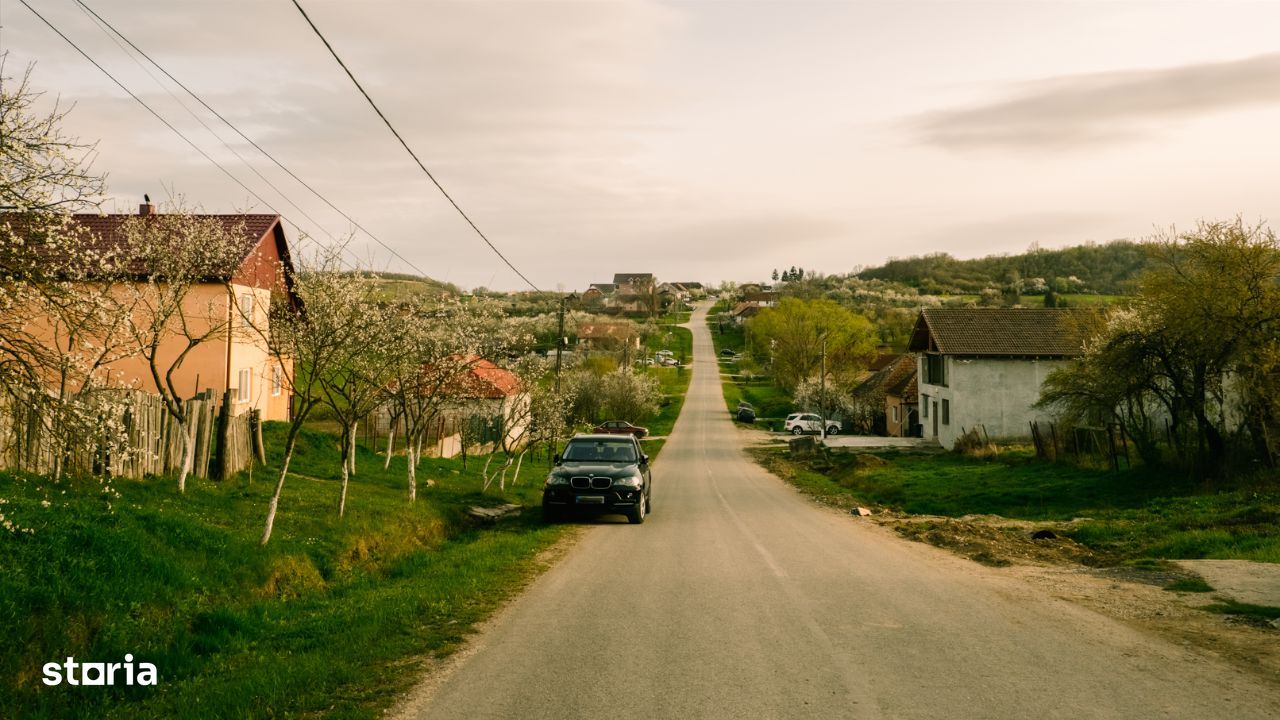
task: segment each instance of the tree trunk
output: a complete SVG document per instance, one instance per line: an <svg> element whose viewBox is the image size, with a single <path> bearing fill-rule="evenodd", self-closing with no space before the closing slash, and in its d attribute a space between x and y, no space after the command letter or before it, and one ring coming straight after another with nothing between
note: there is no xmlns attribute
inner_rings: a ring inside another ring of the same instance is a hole
<svg viewBox="0 0 1280 720"><path fill-rule="evenodd" d="M387 444L386 456L384 462L384 471L388 469L394 449L394 442L396 422L392 421L389 426Z"/></svg>
<svg viewBox="0 0 1280 720"><path fill-rule="evenodd" d="M414 454L414 443L411 441L407 443L406 453L407 459L408 495L409 503L416 503L416 467L417 463Z"/></svg>
<svg viewBox="0 0 1280 720"><path fill-rule="evenodd" d="M348 462L349 466L349 471L351 475L356 474L356 438L358 430L358 421L353 421L348 432L349 442Z"/></svg>
<svg viewBox="0 0 1280 720"><path fill-rule="evenodd" d="M344 424L341 455L342 475L338 515L340 519L344 516L350 473L350 464L349 457L354 448L354 425Z"/></svg>
<svg viewBox="0 0 1280 720"><path fill-rule="evenodd" d="M296 439L301 423L293 422L287 436L279 477L270 502L262 536L260 540L260 546L265 547L270 538L279 502L287 475L288 467L295 447Z"/></svg>
<svg viewBox="0 0 1280 720"><path fill-rule="evenodd" d="M520 454L517 461L512 483L513 487L517 484L520 470L526 453L528 452L527 446Z"/></svg>
<svg viewBox="0 0 1280 720"><path fill-rule="evenodd" d="M178 481L178 489L180 493L184 493L187 478L192 468L194 456L195 432L194 423L189 418L178 424L183 435L182 453Z"/></svg>

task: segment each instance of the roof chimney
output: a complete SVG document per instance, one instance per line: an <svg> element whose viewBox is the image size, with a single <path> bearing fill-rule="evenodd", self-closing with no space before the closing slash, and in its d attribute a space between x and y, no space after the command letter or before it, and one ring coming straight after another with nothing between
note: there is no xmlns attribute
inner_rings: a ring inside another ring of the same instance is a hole
<svg viewBox="0 0 1280 720"><path fill-rule="evenodd" d="M144 216L152 216L156 214L156 207L151 202L148 194L144 194L144 203L139 205L139 215Z"/></svg>

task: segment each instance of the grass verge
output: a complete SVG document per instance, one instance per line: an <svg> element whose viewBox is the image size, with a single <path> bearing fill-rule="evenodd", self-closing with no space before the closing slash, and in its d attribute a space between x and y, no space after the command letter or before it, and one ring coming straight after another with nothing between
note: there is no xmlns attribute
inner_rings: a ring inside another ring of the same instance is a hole
<svg viewBox="0 0 1280 720"><path fill-rule="evenodd" d="M480 492L483 458L422 461L418 502L408 505L403 456L384 472L381 458L361 447L344 520L337 519L336 444L331 436L309 431L304 433L281 503L273 540L264 551L257 544L277 462L225 482L190 481L185 495L177 495L172 478L113 482L108 490L94 481L61 481L0 475L0 511L22 531L0 531L0 619L8 636L0 655L0 690L6 716L29 718L90 717L117 718L291 716L319 714L339 718L374 718L418 678L420 657L447 654L483 619L538 571L540 554L569 530L541 524L536 508L542 467L528 457L520 482L503 494ZM40 679L43 664L72 657L82 661L121 662L126 653L157 666L161 680L156 687L45 687ZM476 525L465 512L468 506L519 503L531 509L491 526ZM281 447L279 426L269 426L268 447Z"/></svg>
<svg viewBox="0 0 1280 720"><path fill-rule="evenodd" d="M833 454L805 460L792 459L784 449L760 448L751 451L761 464L807 493L842 507L854 504L878 505L900 512L958 518L973 514L994 515L1017 520L1071 522L1065 532L1072 540L1118 562L1138 558L1181 559L1241 559L1280 563L1280 489L1273 478L1255 477L1227 487L1208 488L1154 469L1140 469L1118 473L1040 462L1025 450L1006 451L994 458L976 459L956 455L864 454Z"/></svg>

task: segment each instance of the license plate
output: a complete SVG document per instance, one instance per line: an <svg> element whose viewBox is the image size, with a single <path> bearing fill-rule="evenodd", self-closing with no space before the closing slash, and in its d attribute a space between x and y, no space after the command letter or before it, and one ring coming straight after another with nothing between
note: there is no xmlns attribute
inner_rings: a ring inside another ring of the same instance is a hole
<svg viewBox="0 0 1280 720"><path fill-rule="evenodd" d="M580 504L604 504L605 498L602 496L577 496L576 502Z"/></svg>

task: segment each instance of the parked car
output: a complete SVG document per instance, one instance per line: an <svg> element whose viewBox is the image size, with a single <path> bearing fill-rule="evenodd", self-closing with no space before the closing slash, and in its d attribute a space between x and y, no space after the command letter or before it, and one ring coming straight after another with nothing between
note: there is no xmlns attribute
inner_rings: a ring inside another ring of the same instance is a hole
<svg viewBox="0 0 1280 720"><path fill-rule="evenodd" d="M784 425L784 431L796 435L808 433L820 434L825 424L827 435L837 435L842 429L842 422L834 420L823 420L820 416L810 413L794 413L787 416Z"/></svg>
<svg viewBox="0 0 1280 720"><path fill-rule="evenodd" d="M659 362L662 366L670 367L674 367L679 365L679 361L673 357L662 357Z"/></svg>
<svg viewBox="0 0 1280 720"><path fill-rule="evenodd" d="M604 434L626 434L631 435L638 439L645 437L648 433L648 429L643 427L633 425L625 421L619 421L618 420L605 422L593 428L592 432Z"/></svg>
<svg viewBox="0 0 1280 720"><path fill-rule="evenodd" d="M725 348L720 351L720 356L727 358L737 355L735 351L731 349Z"/></svg>
<svg viewBox="0 0 1280 720"><path fill-rule="evenodd" d="M632 524L641 524L652 510L651 490L652 478L647 457L634 437L603 434L576 435L569 440L561 453L555 456L555 465L545 481L542 505L544 522L555 522L572 513L585 512L600 514L623 513Z"/></svg>
<svg viewBox="0 0 1280 720"><path fill-rule="evenodd" d="M735 414L735 419L740 422L750 424L755 422L756 416L754 408L748 405L744 405L740 404Z"/></svg>

